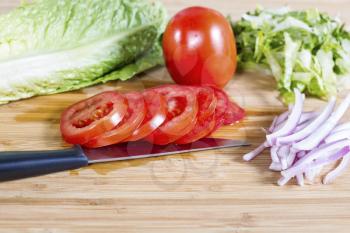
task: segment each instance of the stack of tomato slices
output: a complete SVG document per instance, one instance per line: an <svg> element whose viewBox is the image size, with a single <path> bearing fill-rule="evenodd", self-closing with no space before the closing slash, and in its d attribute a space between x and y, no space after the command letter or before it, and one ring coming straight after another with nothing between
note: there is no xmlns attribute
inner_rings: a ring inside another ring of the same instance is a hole
<svg viewBox="0 0 350 233"><path fill-rule="evenodd" d="M245 115L245 111L235 103L230 101L226 93L222 90L210 87L200 87L173 85L164 85L159 87L149 89L142 92L134 92L123 94L111 91L102 93L80 102L71 106L63 112L61 120L61 130L63 138L69 143L82 145L89 148L96 148L124 142L141 140L145 140L153 144L164 145L172 143L179 144L188 144L210 135L223 125L227 125L235 123L243 119Z"/></svg>

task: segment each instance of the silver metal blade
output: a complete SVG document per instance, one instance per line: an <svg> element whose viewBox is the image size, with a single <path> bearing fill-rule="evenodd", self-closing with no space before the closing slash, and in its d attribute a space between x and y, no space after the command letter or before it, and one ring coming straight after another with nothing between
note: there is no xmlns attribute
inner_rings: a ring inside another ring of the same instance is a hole
<svg viewBox="0 0 350 233"><path fill-rule="evenodd" d="M143 158L156 157L184 153L224 148L233 147L243 146L247 146L250 144L244 141L225 139L209 138L205 138L190 144L180 145L173 145L173 144L164 146L154 145L144 141L124 143L100 148L96 149L91 149L83 148L85 154L88 158L90 164L94 163L98 163L116 161L129 160Z"/></svg>

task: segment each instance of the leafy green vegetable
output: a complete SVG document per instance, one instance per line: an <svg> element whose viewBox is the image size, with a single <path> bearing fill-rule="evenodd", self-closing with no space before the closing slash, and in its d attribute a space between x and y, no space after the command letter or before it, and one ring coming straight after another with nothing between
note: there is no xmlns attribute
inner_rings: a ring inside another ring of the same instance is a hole
<svg viewBox="0 0 350 233"><path fill-rule="evenodd" d="M77 89L101 82L118 79L125 80L140 72L162 63L162 56L158 41L166 20L166 13L164 7L159 3L145 0L35 0L33 3L26 3L8 14L0 16L0 103L3 103L32 96L56 93Z"/></svg>
<svg viewBox="0 0 350 233"><path fill-rule="evenodd" d="M246 70L253 70L260 69L269 70L275 78L277 82L277 87L284 102L288 103L294 101L293 89L298 88L302 91L310 95L322 98L327 98L337 93L337 86L341 78L350 73L350 33L344 29L344 25L337 19L333 19L329 16L314 9L303 11L290 11L287 7L274 11L258 8L253 12L249 12L241 17L242 19L233 24L237 42L239 67Z"/></svg>

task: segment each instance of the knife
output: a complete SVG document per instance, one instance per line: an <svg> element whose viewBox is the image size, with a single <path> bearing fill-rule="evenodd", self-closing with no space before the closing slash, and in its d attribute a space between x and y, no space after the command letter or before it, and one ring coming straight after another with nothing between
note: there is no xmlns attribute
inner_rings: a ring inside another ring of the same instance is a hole
<svg viewBox="0 0 350 233"><path fill-rule="evenodd" d="M7 181L31 177L84 167L90 164L117 161L130 160L134 159L156 157L184 153L240 146L248 146L249 144L244 141L212 138L204 138L193 143L182 145L176 145L172 144L164 146L155 145L142 141L119 144L109 146L96 149L90 149L81 147L77 145L71 148L62 150L42 151L26 151L0 152L0 181Z"/></svg>

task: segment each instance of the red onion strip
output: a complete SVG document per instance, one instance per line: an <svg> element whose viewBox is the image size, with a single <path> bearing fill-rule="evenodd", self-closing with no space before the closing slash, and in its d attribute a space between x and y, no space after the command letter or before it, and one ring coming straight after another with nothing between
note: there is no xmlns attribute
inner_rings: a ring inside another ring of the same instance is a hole
<svg viewBox="0 0 350 233"><path fill-rule="evenodd" d="M282 167L281 163L278 163L272 162L269 168L270 170L277 171L282 171Z"/></svg>
<svg viewBox="0 0 350 233"><path fill-rule="evenodd" d="M322 171L323 167L322 165L318 165L320 166L316 166L312 168L310 168L305 171L305 175L306 179L310 182L313 182L316 176Z"/></svg>
<svg viewBox="0 0 350 233"><path fill-rule="evenodd" d="M269 133L272 133L273 132L276 125L276 124L278 117L275 117L273 120L273 121L271 125L268 129Z"/></svg>
<svg viewBox="0 0 350 233"><path fill-rule="evenodd" d="M280 160L278 156L278 152L277 154L279 148L276 146L272 146L270 150L271 158L273 162L278 163L280 162Z"/></svg>
<svg viewBox="0 0 350 233"><path fill-rule="evenodd" d="M350 139L350 129L346 130L344 130L333 133L335 134L330 134L324 141L327 143L331 143L337 141L345 139Z"/></svg>
<svg viewBox="0 0 350 233"><path fill-rule="evenodd" d="M327 120L331 114L334 108L336 103L336 99L333 97L320 115L304 128L301 130L296 129L296 133L292 134L288 136L277 138L276 142L278 146L279 145L291 143L305 138L311 134Z"/></svg>
<svg viewBox="0 0 350 233"><path fill-rule="evenodd" d="M310 163L314 160L327 155L334 150L346 147L350 145L350 140L342 140L337 142L329 144L324 145L319 148L315 149L315 150L310 152L306 155L296 162L294 166L288 169L281 172L282 176L291 178L292 177L301 172L303 172L303 169Z"/></svg>
<svg viewBox="0 0 350 233"><path fill-rule="evenodd" d="M336 126L332 132L333 133L345 130L350 130L350 122L346 122L348 123L339 124L341 125Z"/></svg>
<svg viewBox="0 0 350 233"><path fill-rule="evenodd" d="M334 181L340 174L344 172L344 170L348 167L350 160L350 153L349 153L344 156L339 164L334 170L327 174L323 180L323 184L328 184Z"/></svg>
<svg viewBox="0 0 350 233"><path fill-rule="evenodd" d="M330 116L326 122L319 127L311 134L303 140L293 144L293 148L297 150L311 150L319 145L322 140L331 132L342 117L345 113L349 107L350 103L350 93L346 98L340 105L336 111Z"/></svg>
<svg viewBox="0 0 350 233"><path fill-rule="evenodd" d="M267 148L267 147L264 142L263 144L259 145L256 149L244 155L243 158L245 161L249 161L251 160L261 153L262 153L265 148Z"/></svg>
<svg viewBox="0 0 350 233"><path fill-rule="evenodd" d="M294 90L296 98L296 99L294 108L292 110L290 115L287 120L285 124L282 128L275 132L266 136L267 140L268 141L270 145L274 145L275 141L278 137L286 135L292 132L298 124L299 121L302 114L304 96L302 95L298 89Z"/></svg>
<svg viewBox="0 0 350 233"><path fill-rule="evenodd" d="M298 185L303 186L304 186L304 177L303 173L299 173L301 174L297 174L296 177Z"/></svg>

